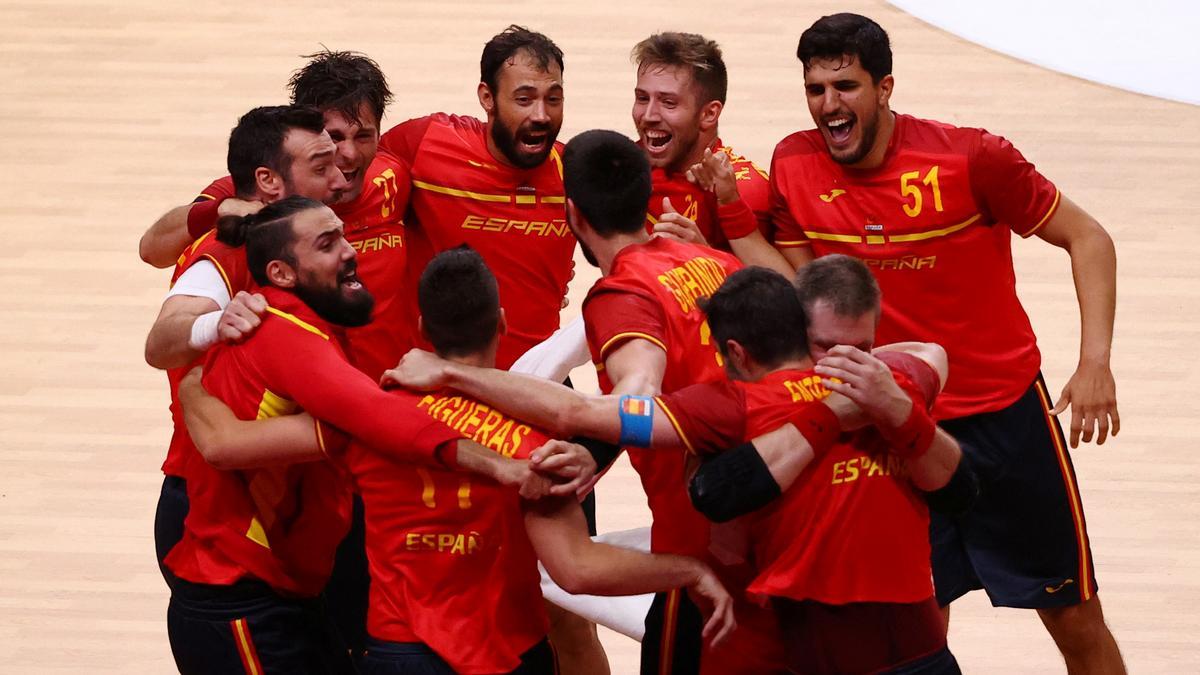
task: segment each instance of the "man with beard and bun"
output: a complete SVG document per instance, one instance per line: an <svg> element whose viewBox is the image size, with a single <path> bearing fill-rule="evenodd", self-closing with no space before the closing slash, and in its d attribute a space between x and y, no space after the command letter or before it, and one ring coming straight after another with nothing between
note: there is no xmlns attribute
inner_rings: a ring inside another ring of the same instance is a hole
<svg viewBox="0 0 1200 675"><path fill-rule="evenodd" d="M663 32L652 35L635 45L631 55L637 66L637 81L632 115L641 146L646 152L652 168L653 191L648 206L647 221L651 231L733 252L749 264L761 264L785 272L787 263L767 247L747 246L741 239L753 236L756 242L771 238L767 173L724 143L719 136L718 123L726 101L728 76L720 48L715 42L693 33ZM728 180L714 182L712 173L728 174Z"/></svg>
<svg viewBox="0 0 1200 675"><path fill-rule="evenodd" d="M877 341L938 341L949 354L950 374L933 414L958 441L982 485L980 498L969 512L955 519L935 514L931 529L934 580L943 607L972 590L984 588L995 605L1035 609L1065 658L1069 673L1124 673L1120 651L1103 618L1076 476L1056 415L1071 406L1071 447L1096 437L1099 444L1120 430L1110 356L1115 303L1115 249L1102 225L1067 198L1006 140L980 129L962 128L891 112L892 53L886 32L872 20L852 13L822 17L801 36L798 46L809 109L817 129L795 133L779 143L770 169L776 244L797 267L818 256L839 252L861 258L871 267L884 293ZM1041 360L1031 324L1016 295L1010 235L1036 236L1069 252L1081 316L1081 349L1077 368L1054 406L1039 371Z"/></svg>
<svg viewBox="0 0 1200 675"><path fill-rule="evenodd" d="M355 446L339 459L348 467L365 500L372 576L369 645L363 670L369 673L515 673L548 675L556 671L547 635L547 618L541 609L537 560L541 560L553 578L574 592L605 595L649 592L683 584L714 609L706 633L714 642L733 626L731 600L709 568L694 559L643 553L595 543L588 537L582 511L573 496L522 502L511 489L486 484L449 471L396 462L366 446ZM504 322L495 280L476 252L466 249L454 249L437 254L422 274L418 291L421 329L441 355L455 363L491 367ZM301 414L261 421L239 421L226 406L190 379L180 387L188 424L202 454L230 457L273 443L281 457L294 457L298 446L305 446L313 459L323 457L311 418ZM544 465L558 461L562 442L550 442L541 430L472 399L444 390L426 395L397 390L392 394L415 410L440 420L502 455L520 458L537 455Z"/></svg>
<svg viewBox="0 0 1200 675"><path fill-rule="evenodd" d="M155 518L155 544L159 565L181 536L188 507L187 489L183 474L185 435L176 396L177 383L190 367L202 359L206 349L220 340L239 341L256 327L264 307L261 299L247 292L252 284L242 252L218 242L211 232L188 247L175 268L171 289L148 336L145 351L148 364L167 370L174 428L162 470L165 474ZM322 127L321 115L315 110L293 106L259 107L243 115L229 136L228 165L239 194L258 203L278 200L299 190L302 195L330 201L347 184L334 166L334 145Z"/></svg>
<svg viewBox="0 0 1200 675"><path fill-rule="evenodd" d="M350 523L350 482L335 463L297 455L293 464L250 458L227 470L209 463L187 440L184 468L190 504L181 541L172 548L164 563L174 577L167 625L177 665L182 673L274 672L317 673L351 672L349 657L330 632L318 598L331 572L335 550ZM390 395L347 362L341 347L340 326L359 326L369 322L374 300L356 275L356 253L343 236L341 220L318 201L291 196L245 218L224 223L220 235L229 245L245 245L247 267L268 305L258 330L238 344L216 346L205 360L203 383L242 419L266 418L304 410L317 420L315 432L323 450L329 450L337 437L329 423L392 459L470 471L535 492L545 488L524 463L500 457Z"/></svg>
<svg viewBox="0 0 1200 675"><path fill-rule="evenodd" d="M310 59L288 82L294 104L313 106L322 112L324 127L334 145L333 164L346 182L340 201L332 206L344 223L346 238L358 253L359 271L376 300L371 323L348 330L348 354L355 366L375 380L408 349L411 332L401 294L405 281L406 253L401 207L397 205L404 169L386 153L377 153L382 117L393 96L377 63L360 53L327 50L305 57ZM228 177L213 182L194 203L167 212L142 239L143 257L173 261L181 244L210 230L220 212L246 213L259 207L260 201L245 202L235 197L234 180ZM365 638L367 591L366 559L363 550L361 508L356 501L355 523L340 553L327 596L344 638L352 649L360 652ZM223 278L209 274L207 292L197 288L197 294L209 294L222 302ZM248 311L246 329L252 329L258 319ZM204 250L200 254L219 259L217 252ZM253 309L262 312L262 305L249 299ZM196 282L190 278L184 286L196 289ZM225 248L220 244L211 242L203 247Z"/></svg>

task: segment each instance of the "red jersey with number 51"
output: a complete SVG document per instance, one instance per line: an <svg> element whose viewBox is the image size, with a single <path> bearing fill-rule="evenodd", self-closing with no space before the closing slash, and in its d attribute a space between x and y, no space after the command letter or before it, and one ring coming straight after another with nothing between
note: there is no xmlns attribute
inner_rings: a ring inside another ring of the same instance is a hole
<svg viewBox="0 0 1200 675"><path fill-rule="evenodd" d="M1031 324L1017 297L1011 249L1011 233L1029 237L1050 219L1059 204L1059 191L1006 140L980 129L961 128L899 114L882 165L870 170L853 170L833 162L818 131L796 132L779 143L772 162L770 184L777 247L811 246L814 256L841 253L860 258L871 268L884 294L877 344L909 340L940 343L949 352L950 374L934 411L939 420L997 410L1011 404L1027 390L1040 368L1040 356Z"/></svg>

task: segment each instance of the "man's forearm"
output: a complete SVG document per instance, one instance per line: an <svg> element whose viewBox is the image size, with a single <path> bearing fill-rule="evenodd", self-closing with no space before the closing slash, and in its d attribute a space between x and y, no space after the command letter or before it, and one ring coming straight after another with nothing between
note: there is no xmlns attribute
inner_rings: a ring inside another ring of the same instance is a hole
<svg viewBox="0 0 1200 675"><path fill-rule="evenodd" d="M166 268L174 265L180 255L192 241L192 237L187 228L188 213L193 205L189 203L171 209L158 219L143 235L139 243L139 253L144 262L158 268Z"/></svg>
<svg viewBox="0 0 1200 675"><path fill-rule="evenodd" d="M198 318L207 313L218 309L216 303L210 301L211 309L191 308L174 312L158 318L148 334L145 349L145 361L153 367L163 370L188 365L204 354L204 350L193 347L191 341L193 326Z"/></svg>
<svg viewBox="0 0 1200 675"><path fill-rule="evenodd" d="M942 488L950 481L962 458L961 450L956 441L943 430L939 428L936 432L932 443L927 451L917 458L908 460L907 464L911 481L919 489L926 492L931 492Z"/></svg>
<svg viewBox="0 0 1200 675"><path fill-rule="evenodd" d="M541 427L557 437L568 437L574 435L587 435L607 440L604 435L593 434L590 429L572 428L580 416L577 412L586 407L589 397L564 385L541 378L489 368L481 368L454 363L447 366L447 385L483 401L509 415Z"/></svg>
<svg viewBox="0 0 1200 675"><path fill-rule="evenodd" d="M1090 362L1107 366L1110 358L1116 302L1116 254L1112 240L1101 228L1072 244L1068 250L1071 259L1072 271L1081 317L1081 335L1080 362Z"/></svg>

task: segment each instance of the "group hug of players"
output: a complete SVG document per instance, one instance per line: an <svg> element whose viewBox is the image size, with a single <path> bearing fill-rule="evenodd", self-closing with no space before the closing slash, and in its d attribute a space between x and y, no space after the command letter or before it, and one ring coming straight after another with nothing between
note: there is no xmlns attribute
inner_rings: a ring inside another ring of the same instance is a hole
<svg viewBox="0 0 1200 675"><path fill-rule="evenodd" d="M557 144L564 111L563 53L544 35L512 25L484 45L478 96L487 120L437 113L380 131L391 92L376 63L356 52L317 53L290 80L291 105L256 108L241 117L228 142L228 175L157 221L141 239L142 259L175 270L171 289L146 342L146 361L169 372L174 425L154 532L160 565L171 591L167 626L176 663L182 673L606 673L610 669L592 623L543 602L538 564L569 594L656 594L644 623L643 673L958 673L946 639L950 602L980 588L998 605L1036 609L1073 673L1123 672L1122 658L1102 616L1075 474L1055 414L1071 407L1070 446L1120 429L1109 359L1115 298L1115 254L1108 234L999 136L891 112L891 49L884 29L861 15L821 17L801 36L797 52L814 128L780 141L767 174L717 136L728 76L717 44L699 35L664 31L636 44L633 118L639 141L598 129ZM1069 252L1082 318L1080 364L1055 405L1042 379L1034 334L1015 293L1010 232L1043 239ZM595 543L591 488L623 448L640 476L653 518L649 553ZM588 292L579 322L558 327L576 244L603 276ZM571 368L592 361L605 395L588 397L562 384Z"/></svg>

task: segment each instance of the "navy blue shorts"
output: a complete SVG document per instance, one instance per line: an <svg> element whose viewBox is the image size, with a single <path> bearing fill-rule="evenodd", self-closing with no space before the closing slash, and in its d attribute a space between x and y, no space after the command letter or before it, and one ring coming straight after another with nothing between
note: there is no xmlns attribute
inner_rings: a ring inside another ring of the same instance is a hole
<svg viewBox="0 0 1200 675"><path fill-rule="evenodd" d="M1075 605L1090 599L1097 590L1082 504L1071 459L1059 422L1047 412L1053 406L1041 374L1022 397L1004 410L941 421L940 426L957 439L970 466L980 478L980 496L971 510L958 518L931 512L932 564L938 603L944 606L972 590L984 589L995 606L1022 608L1051 608Z"/></svg>
<svg viewBox="0 0 1200 675"><path fill-rule="evenodd" d="M329 612L342 641L356 657L363 652L367 635L366 622L370 581L365 546L365 528L363 503L361 497L355 493L353 500L353 509L350 529L336 551L334 566L324 592Z"/></svg>
<svg viewBox="0 0 1200 675"><path fill-rule="evenodd" d="M349 675L355 672L353 661L338 637L320 600L300 600L281 597L260 581L244 581L228 586L211 586L175 579L171 582L172 595L168 609L168 634L176 666L182 675L222 675L244 673L259 675Z"/></svg>
<svg viewBox="0 0 1200 675"><path fill-rule="evenodd" d="M366 675L454 675L455 671L429 647L421 643L403 643L383 641L368 637L366 655L362 663L361 674ZM556 675L558 671L556 658L548 640L543 640L521 655L521 664L510 675Z"/></svg>
<svg viewBox="0 0 1200 675"><path fill-rule="evenodd" d="M184 532L184 522L189 511L189 503L186 487L186 481L181 477L165 475L156 509L154 525L154 539L157 561L164 578L170 587L174 577L164 564L164 559L181 539Z"/></svg>

